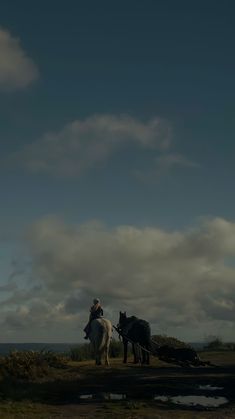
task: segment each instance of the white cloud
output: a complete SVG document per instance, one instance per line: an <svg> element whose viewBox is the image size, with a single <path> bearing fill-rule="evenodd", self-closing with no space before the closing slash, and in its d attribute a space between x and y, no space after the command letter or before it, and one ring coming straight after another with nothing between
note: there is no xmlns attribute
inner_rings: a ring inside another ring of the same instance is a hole
<svg viewBox="0 0 235 419"><path fill-rule="evenodd" d="M13 37L8 31L4 29L0 29L0 89L18 89L26 87L39 77L39 72L37 68L32 59L28 57L26 53L22 48L19 39Z"/></svg>
<svg viewBox="0 0 235 419"><path fill-rule="evenodd" d="M171 131L168 123L158 118L154 118L146 122L124 115L95 115L82 120L76 120L64 127L61 131L54 133L48 133L42 138L32 144L26 145L24 149L12 155L10 159L12 163L19 165L34 173L48 173L57 176L78 176L85 171L95 166L103 164L113 153L127 146L139 147L141 149L145 149L161 151L167 149L170 143Z"/></svg>
<svg viewBox="0 0 235 419"><path fill-rule="evenodd" d="M31 289L12 290L12 295L1 304L2 329L10 331L14 334L22 332L34 334L33 330L38 326L38 337L56 339L63 329L69 341L75 340L74 333L76 328L76 337L81 336L83 327L87 319L89 307L94 296L100 297L104 305L106 315L116 324L119 310L126 310L130 315L134 314L150 321L154 331L167 331L176 336L191 336L196 339L209 334L217 334L221 326L225 335L230 333L235 320L235 268L225 264L227 257L235 258L235 223L218 218L205 221L196 228L185 231L166 231L155 227L141 228L130 226L120 226L110 229L97 222L93 222L78 226L67 225L57 218L46 218L34 224L30 229L27 239L32 261L32 278ZM232 331L231 339L235 337Z"/></svg>
<svg viewBox="0 0 235 419"><path fill-rule="evenodd" d="M155 158L153 166L148 170L136 170L132 173L139 179L143 181L157 181L169 174L174 170L178 168L199 168L199 164L190 160L181 154L177 153L169 152L170 153L165 153Z"/></svg>

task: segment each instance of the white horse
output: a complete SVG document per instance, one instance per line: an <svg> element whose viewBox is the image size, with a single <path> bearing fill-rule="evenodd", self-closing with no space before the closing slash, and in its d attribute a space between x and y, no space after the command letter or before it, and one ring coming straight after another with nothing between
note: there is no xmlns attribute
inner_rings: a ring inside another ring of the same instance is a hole
<svg viewBox="0 0 235 419"><path fill-rule="evenodd" d="M105 359L105 364L109 366L109 348L112 335L112 325L109 320L102 318L94 319L91 323L89 336L94 352L96 365L101 365L102 356L104 355Z"/></svg>

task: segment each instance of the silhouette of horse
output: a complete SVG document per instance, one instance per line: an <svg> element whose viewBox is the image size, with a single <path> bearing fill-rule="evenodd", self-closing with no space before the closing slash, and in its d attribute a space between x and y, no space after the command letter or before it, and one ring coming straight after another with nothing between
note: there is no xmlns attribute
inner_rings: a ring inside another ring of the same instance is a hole
<svg viewBox="0 0 235 419"><path fill-rule="evenodd" d="M109 320L103 318L95 319L91 322L89 337L95 356L95 361L96 365L102 365L102 355L105 359L105 365L109 365L109 351L110 343L112 335L112 325Z"/></svg>
<svg viewBox="0 0 235 419"><path fill-rule="evenodd" d="M124 356L123 362L126 364L127 360L128 338L133 342L132 346L134 357L134 363L138 363L140 358L141 364L149 364L149 353L143 350L142 349L138 350L138 344L140 345L148 351L150 351L151 347L151 332L149 323L145 320L139 319L135 316L127 317L126 312L120 312L119 321L117 327L120 332L123 336Z"/></svg>

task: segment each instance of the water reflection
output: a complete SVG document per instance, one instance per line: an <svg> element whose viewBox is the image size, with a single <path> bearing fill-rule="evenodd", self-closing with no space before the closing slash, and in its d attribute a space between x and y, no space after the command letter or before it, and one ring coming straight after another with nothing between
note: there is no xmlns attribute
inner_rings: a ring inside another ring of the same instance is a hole
<svg viewBox="0 0 235 419"><path fill-rule="evenodd" d="M114 393L96 393L94 394L84 394L79 396L80 399L83 400L125 400L126 398L126 394Z"/></svg>
<svg viewBox="0 0 235 419"><path fill-rule="evenodd" d="M161 396L159 395L154 397L154 400L158 400L164 402L168 402L180 405L189 406L213 407L218 407L227 403L228 403L228 399L224 397L209 397L201 395L193 395L181 396L183 395L175 396Z"/></svg>
<svg viewBox="0 0 235 419"><path fill-rule="evenodd" d="M155 400L168 403L172 403L176 405L181 405L194 407L215 408L219 407L229 402L227 398L222 396L214 397L202 395L179 395L175 396L167 395L152 395L151 398ZM119 393L94 393L92 394L83 394L79 395L79 399L82 400L93 401L91 400L102 401L114 401L127 400L133 399L133 397L127 397L127 394ZM200 386L201 389L210 391L215 390L222 389L222 387L214 387L209 385L207 386ZM147 399L149 397L143 397L143 399Z"/></svg>
<svg viewBox="0 0 235 419"><path fill-rule="evenodd" d="M201 390L206 390L211 391L222 390L223 388L224 387L213 386L209 384L207 385L199 385L198 389L199 388Z"/></svg>

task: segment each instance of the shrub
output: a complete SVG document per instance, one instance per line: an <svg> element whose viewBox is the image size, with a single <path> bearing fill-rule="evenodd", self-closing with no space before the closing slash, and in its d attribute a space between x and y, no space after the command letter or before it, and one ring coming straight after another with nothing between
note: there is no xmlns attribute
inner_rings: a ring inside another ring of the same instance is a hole
<svg viewBox="0 0 235 419"><path fill-rule="evenodd" d="M153 335L152 338L152 340L158 344L160 346L167 345L171 346L175 348L184 348L182 347L189 348L190 346L190 345L176 338L167 336L165 335Z"/></svg>
<svg viewBox="0 0 235 419"><path fill-rule="evenodd" d="M213 339L209 342L207 344L205 347L205 349L210 350L217 350L222 348L223 347L223 343L221 339L217 337Z"/></svg>
<svg viewBox="0 0 235 419"><path fill-rule="evenodd" d="M64 367L67 361L63 356L54 353L50 351L43 351L37 352L39 351L13 351L7 356L0 358L0 368L4 375L22 379L32 379L43 376L48 374L50 367Z"/></svg>
<svg viewBox="0 0 235 419"><path fill-rule="evenodd" d="M113 358L118 358L123 356L123 343L121 341L113 339L111 342L110 347L110 357Z"/></svg>
<svg viewBox="0 0 235 419"><path fill-rule="evenodd" d="M70 348L69 354L69 358L74 361L79 361L77 362L83 361L90 360L94 358L94 355L91 344L85 343ZM118 341L114 339L112 339L110 346L109 357L114 358L121 357L123 354L123 345L121 341Z"/></svg>
<svg viewBox="0 0 235 419"><path fill-rule="evenodd" d="M211 351L224 350L222 351L230 350L234 351L235 349L235 343L229 342L223 342L221 338L217 337L212 337L210 341L205 345L204 349L207 350Z"/></svg>
<svg viewBox="0 0 235 419"><path fill-rule="evenodd" d="M89 360L93 358L93 353L91 345L87 343L83 344L81 344L75 347L71 347L69 352L69 356L71 360L76 361L82 361Z"/></svg>

